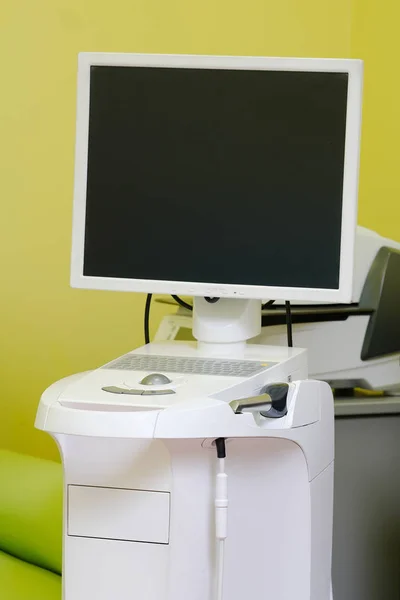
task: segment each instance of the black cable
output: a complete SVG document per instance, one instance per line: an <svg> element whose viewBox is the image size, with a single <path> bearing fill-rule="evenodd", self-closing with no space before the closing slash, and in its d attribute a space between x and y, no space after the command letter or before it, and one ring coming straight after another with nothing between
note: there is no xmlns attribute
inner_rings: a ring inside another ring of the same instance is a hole
<svg viewBox="0 0 400 600"><path fill-rule="evenodd" d="M275 300L269 300L269 301L263 304L262 305L262 310L264 310L268 308L274 304Z"/></svg>
<svg viewBox="0 0 400 600"><path fill-rule="evenodd" d="M286 311L286 316L287 336L288 346L293 348L293 340L292 325L292 321L291 306L289 301L285 301Z"/></svg>
<svg viewBox="0 0 400 600"><path fill-rule="evenodd" d="M172 295L172 297L175 301L179 305L184 308L190 311L193 311L193 306L189 304L176 295Z"/></svg>
<svg viewBox="0 0 400 600"><path fill-rule="evenodd" d="M150 323L150 311L152 298L152 294L147 294L146 303L145 302L144 323L144 332L145 344L149 344L150 342L150 333L149 329Z"/></svg>

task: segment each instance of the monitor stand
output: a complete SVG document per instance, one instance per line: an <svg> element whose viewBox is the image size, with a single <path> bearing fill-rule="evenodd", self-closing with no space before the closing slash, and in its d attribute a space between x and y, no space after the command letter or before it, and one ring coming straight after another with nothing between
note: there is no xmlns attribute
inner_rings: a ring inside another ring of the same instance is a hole
<svg viewBox="0 0 400 600"><path fill-rule="evenodd" d="M257 300L221 298L213 300L195 296L193 310L193 334L198 342L198 348L202 353L214 356L231 356L240 357L244 355L247 341L261 334L261 300Z"/></svg>

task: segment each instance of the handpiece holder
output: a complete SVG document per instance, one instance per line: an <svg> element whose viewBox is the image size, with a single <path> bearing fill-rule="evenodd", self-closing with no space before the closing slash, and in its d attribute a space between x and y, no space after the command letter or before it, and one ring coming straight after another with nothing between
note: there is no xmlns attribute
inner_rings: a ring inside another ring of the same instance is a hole
<svg viewBox="0 0 400 600"><path fill-rule="evenodd" d="M193 310L193 335L197 339L199 349L210 355L233 355L238 356L242 355L245 349L247 340L254 338L261 333L261 300L255 300L222 298L217 301L211 303L204 298L195 296Z"/></svg>
<svg viewBox="0 0 400 600"><path fill-rule="evenodd" d="M268 384L264 389L260 395L252 397L244 398L230 402L230 406L235 413L241 413L245 410L252 410L256 409L263 417L270 418L281 418L287 415L287 403L289 388L289 384L285 383L276 383L274 384Z"/></svg>

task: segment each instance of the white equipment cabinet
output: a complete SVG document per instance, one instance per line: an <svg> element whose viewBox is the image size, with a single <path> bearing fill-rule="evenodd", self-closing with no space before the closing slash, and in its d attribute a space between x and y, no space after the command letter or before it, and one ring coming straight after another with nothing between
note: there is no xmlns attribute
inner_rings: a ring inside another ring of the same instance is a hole
<svg viewBox="0 0 400 600"><path fill-rule="evenodd" d="M201 353L193 343L147 345L94 371L70 377L53 384L43 395L35 425L53 435L59 446L65 470L64 541L64 600L115 600L174 600L214 598L218 567L214 507L217 460L215 438L226 437L226 472L228 476L228 530L223 578L224 598L236 600L249 596L256 600L330 600L333 494L334 442L333 398L328 384L307 380L306 354L304 350L256 346L250 346L242 359L215 359ZM271 384L287 381L286 414L278 419L260 415L272 408L269 404L240 409L234 401L260 395ZM145 384L150 368L171 380L163 385Z"/></svg>

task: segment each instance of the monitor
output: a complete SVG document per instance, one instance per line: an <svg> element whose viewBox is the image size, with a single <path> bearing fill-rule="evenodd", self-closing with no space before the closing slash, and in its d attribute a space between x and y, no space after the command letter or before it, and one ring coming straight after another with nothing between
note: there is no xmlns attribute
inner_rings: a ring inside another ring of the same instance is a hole
<svg viewBox="0 0 400 600"><path fill-rule="evenodd" d="M357 207L363 64L359 60L83 53L79 56L71 285L82 288L254 299L281 299L300 302L346 303L351 301Z"/></svg>

